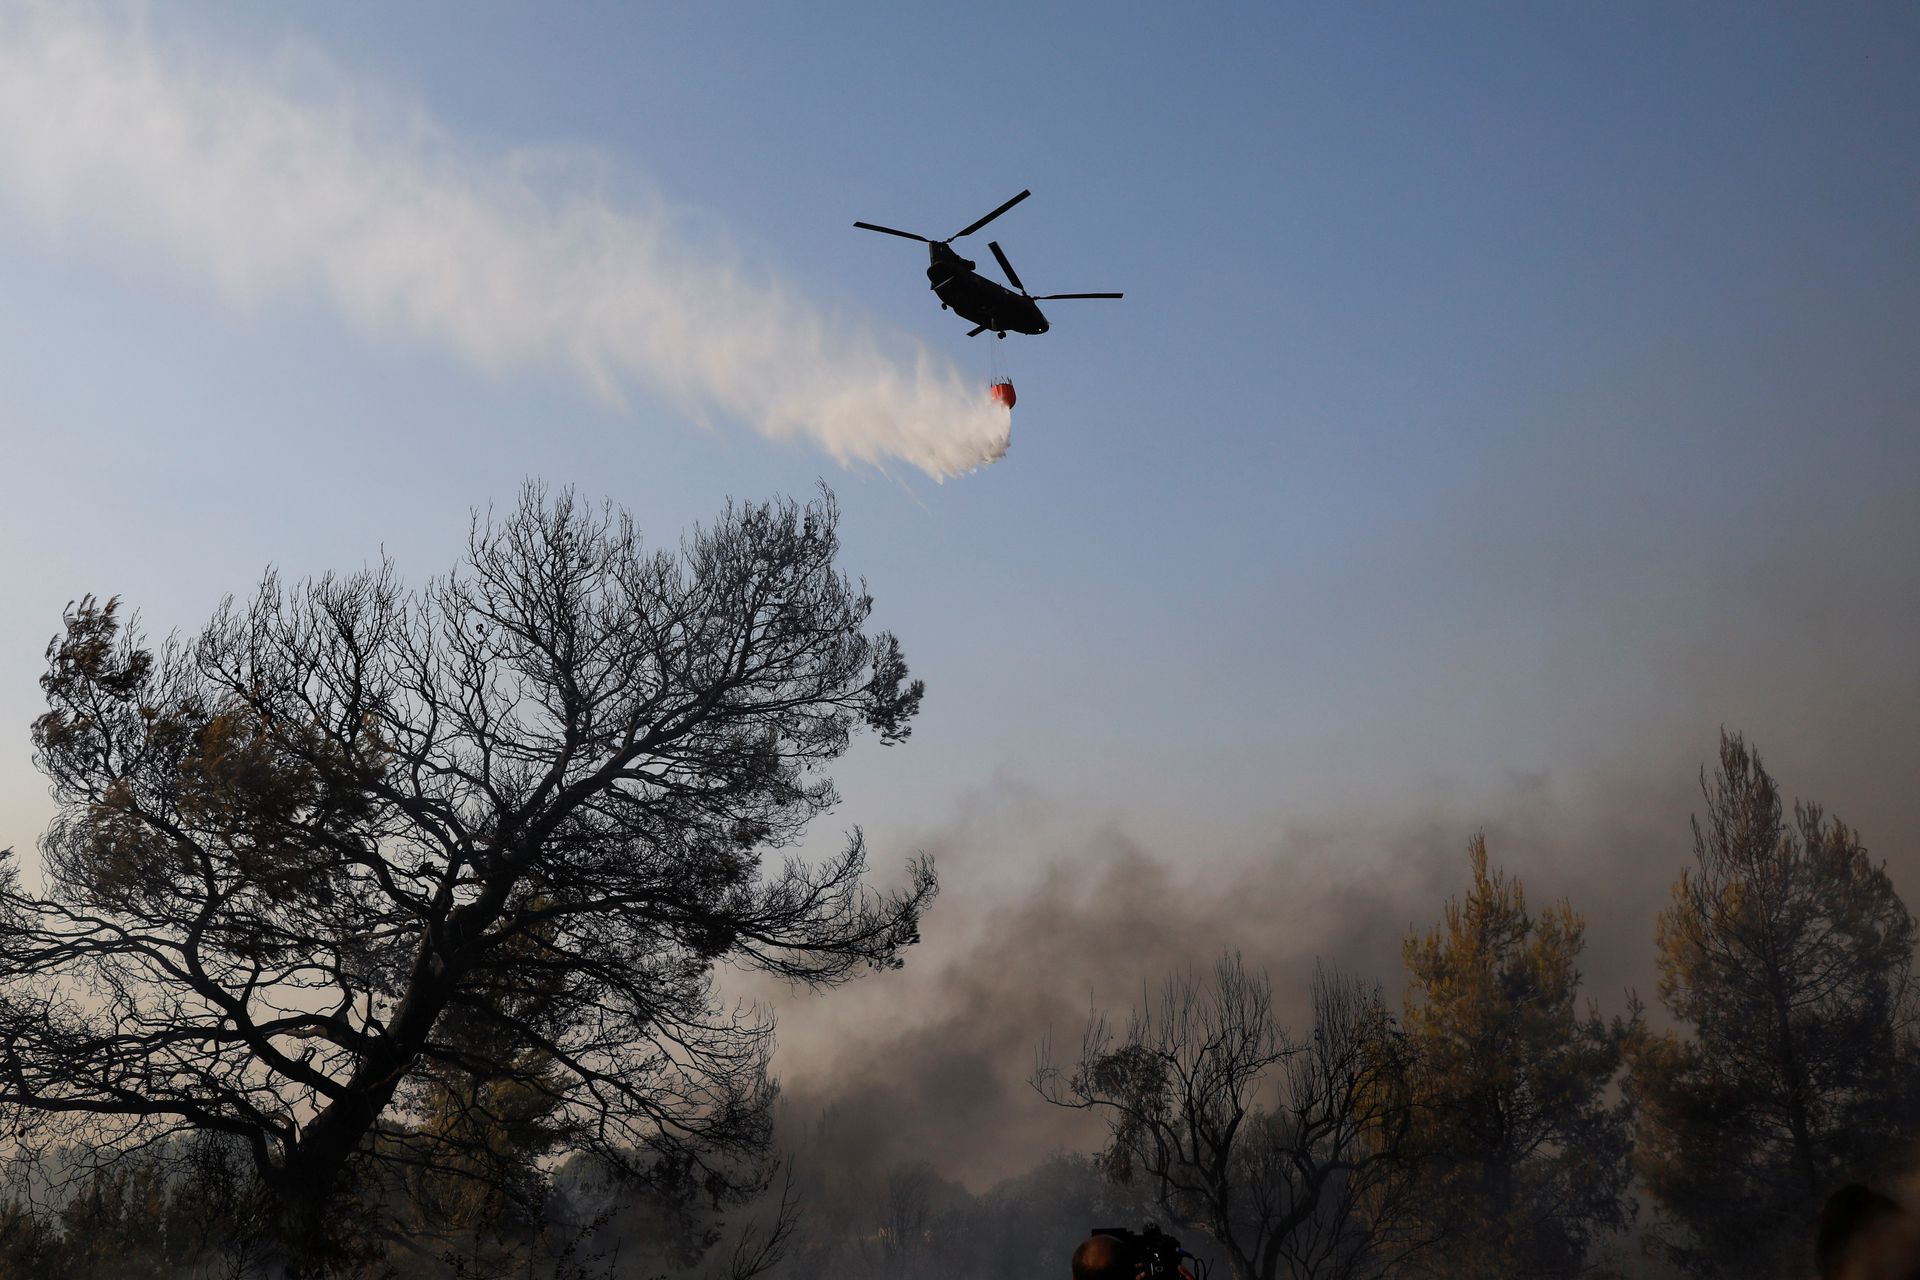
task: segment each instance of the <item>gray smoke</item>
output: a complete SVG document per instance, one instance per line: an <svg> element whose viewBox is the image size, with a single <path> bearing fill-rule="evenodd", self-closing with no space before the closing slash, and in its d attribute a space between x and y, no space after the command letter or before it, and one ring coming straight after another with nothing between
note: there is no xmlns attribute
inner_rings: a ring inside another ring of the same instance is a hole
<svg viewBox="0 0 1920 1280"><path fill-rule="evenodd" d="M936 856L944 890L906 967L817 999L766 992L781 1012L781 1068L790 1136L804 1135L808 1160L837 1180L860 1180L921 1161L977 1190L1027 1169L1052 1150L1090 1151L1101 1145L1098 1121L1047 1105L1028 1087L1037 1045L1048 1036L1071 1057L1091 1007L1123 1011L1164 974L1236 949L1269 972L1288 1022L1304 1031L1309 979L1318 959L1379 982L1393 1005L1404 995L1403 940L1438 923L1444 902L1468 885L1467 839L1484 830L1494 862L1520 878L1534 907L1565 897L1586 918L1585 988L1609 1015L1622 1012L1629 987L1654 1004L1653 923L1691 849L1687 817L1698 808L1697 771L1718 745L1710 725L1690 751L1671 748L1632 772L1578 780L1518 776L1498 795L1430 799L1414 811L1338 814L1227 848L1153 845L1118 826L1078 823L1010 785L954 826L911 842ZM1884 802L1840 810L1889 861L1897 884L1920 906L1920 864L1905 838L1917 813L1904 793L1883 793ZM1807 778L1769 763L1788 793L1816 798L1851 767L1844 753Z"/></svg>

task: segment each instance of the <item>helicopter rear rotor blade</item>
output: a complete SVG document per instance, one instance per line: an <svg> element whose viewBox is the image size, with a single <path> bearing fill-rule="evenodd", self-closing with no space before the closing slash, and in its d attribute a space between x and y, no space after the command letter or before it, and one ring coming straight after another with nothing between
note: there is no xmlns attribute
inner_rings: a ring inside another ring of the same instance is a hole
<svg viewBox="0 0 1920 1280"><path fill-rule="evenodd" d="M956 239L972 234L1032 194L1029 190L1024 190L994 210L949 238Z"/></svg>
<svg viewBox="0 0 1920 1280"><path fill-rule="evenodd" d="M1026 292L1022 283L1016 272L996 241L989 243L989 248L999 263L1008 279L1017 290L1024 294Z"/></svg>
<svg viewBox="0 0 1920 1280"><path fill-rule="evenodd" d="M853 225L857 228L865 229L925 243L934 243L928 237L866 222L856 221Z"/></svg>
<svg viewBox="0 0 1920 1280"><path fill-rule="evenodd" d="M1033 296L1032 301L1072 299L1117 299L1125 297L1123 293L1103 293L1074 293Z"/></svg>

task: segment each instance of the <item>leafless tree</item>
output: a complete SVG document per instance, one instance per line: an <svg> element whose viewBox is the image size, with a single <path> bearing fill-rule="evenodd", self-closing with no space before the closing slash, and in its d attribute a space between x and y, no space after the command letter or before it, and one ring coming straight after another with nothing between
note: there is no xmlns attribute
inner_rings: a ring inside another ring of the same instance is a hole
<svg viewBox="0 0 1920 1280"><path fill-rule="evenodd" d="M868 890L858 831L837 855L806 861L791 852L807 825L837 801L824 769L863 726L900 741L922 697L891 635L864 633L872 600L835 568L837 511L831 499L732 506L673 550L647 552L629 517L530 487L505 519L475 516L464 565L416 593L403 591L390 566L285 587L272 573L248 603L227 602L200 636L150 647L110 602L81 601L50 648L36 755L61 807L42 843L48 888L36 893L0 861L0 1107L23 1139L64 1118L122 1146L188 1130L230 1135L245 1146L283 1232L316 1229L335 1197L412 1177L493 1178L511 1153L587 1152L614 1170L715 1203L752 1192L768 1178L770 1022L758 1011L718 1001L710 974L722 962L821 986L900 960L935 884L921 860L896 893Z"/></svg>
<svg viewBox="0 0 1920 1280"><path fill-rule="evenodd" d="M926 1273L935 1222L934 1192L939 1183L932 1167L928 1162L918 1162L888 1170L883 1194L878 1205L879 1219L872 1232L860 1235L861 1256L868 1270L880 1280L916 1280Z"/></svg>
<svg viewBox="0 0 1920 1280"><path fill-rule="evenodd" d="M1131 1014L1124 1034L1116 1035L1104 1014L1091 1018L1077 1062L1060 1066L1043 1047L1034 1085L1050 1103L1105 1113L1109 1123L1108 1170L1123 1181L1142 1181L1166 1220L1208 1235L1219 1247L1236 1280L1275 1280L1283 1276L1346 1278L1377 1274L1418 1246L1406 1215L1407 1174L1403 1148L1409 1104L1401 1042L1377 993L1348 978L1317 971L1313 986L1314 1032L1305 1043L1292 1038L1276 1019L1269 980L1232 955L1220 960L1207 980L1192 972L1167 978L1159 994Z"/></svg>
<svg viewBox="0 0 1920 1280"><path fill-rule="evenodd" d="M1407 1044L1375 988L1352 977L1316 967L1312 988L1313 1036L1286 1064L1281 1096L1246 1155L1250 1200L1266 1218L1282 1265L1276 1274L1328 1280L1349 1280L1390 1273L1432 1243L1432 1227L1415 1211L1417 1190L1411 1148L1413 1064Z"/></svg>

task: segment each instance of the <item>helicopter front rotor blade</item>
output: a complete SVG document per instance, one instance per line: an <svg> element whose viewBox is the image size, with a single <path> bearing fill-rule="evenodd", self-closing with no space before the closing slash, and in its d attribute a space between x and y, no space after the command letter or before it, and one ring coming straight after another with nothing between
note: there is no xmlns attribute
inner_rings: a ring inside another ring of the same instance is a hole
<svg viewBox="0 0 1920 1280"><path fill-rule="evenodd" d="M857 228L865 229L925 243L935 243L928 238L924 236L866 222L856 221L853 225Z"/></svg>
<svg viewBox="0 0 1920 1280"><path fill-rule="evenodd" d="M1117 299L1125 297L1123 293L1104 293L1074 293L1051 295L1041 295L1033 297L1032 301L1071 299Z"/></svg>
<svg viewBox="0 0 1920 1280"><path fill-rule="evenodd" d="M993 211L952 236L948 239L959 239L975 232L1032 194L1029 189L1023 191L1000 206Z"/></svg>
<svg viewBox="0 0 1920 1280"><path fill-rule="evenodd" d="M1022 283L1016 272L996 241L989 243L989 248L999 263L1008 279L1017 290L1024 294L1026 292Z"/></svg>

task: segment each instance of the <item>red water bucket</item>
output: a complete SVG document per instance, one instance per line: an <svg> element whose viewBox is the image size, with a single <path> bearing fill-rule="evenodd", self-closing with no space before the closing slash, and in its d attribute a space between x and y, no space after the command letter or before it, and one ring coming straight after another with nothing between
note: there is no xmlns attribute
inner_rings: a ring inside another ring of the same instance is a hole
<svg viewBox="0 0 1920 1280"><path fill-rule="evenodd" d="M990 397L1009 411L1013 408L1016 402L1016 392L1011 380L1007 378L995 378L990 386Z"/></svg>

